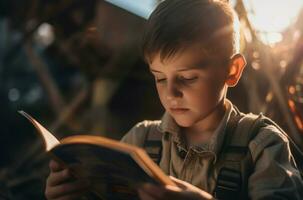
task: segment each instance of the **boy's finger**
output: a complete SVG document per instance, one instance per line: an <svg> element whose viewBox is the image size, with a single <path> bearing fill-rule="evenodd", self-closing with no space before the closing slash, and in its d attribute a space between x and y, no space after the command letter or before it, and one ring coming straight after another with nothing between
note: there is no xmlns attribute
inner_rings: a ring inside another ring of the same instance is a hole
<svg viewBox="0 0 303 200"><path fill-rule="evenodd" d="M76 193L70 194L54 199L55 200L82 200L81 196L82 197L88 192L85 190L77 192Z"/></svg>
<svg viewBox="0 0 303 200"><path fill-rule="evenodd" d="M81 194L86 193L90 185L88 181L77 180L77 181L67 183L63 184L53 187L47 189L45 193L46 197L49 199L63 198L65 195L67 199L67 196L77 194Z"/></svg>
<svg viewBox="0 0 303 200"><path fill-rule="evenodd" d="M49 164L49 169L50 167L51 172L55 172L60 171L64 169L65 168L56 161L55 160L51 160Z"/></svg>
<svg viewBox="0 0 303 200"><path fill-rule="evenodd" d="M146 183L147 184L143 184L143 186L141 188L143 191L153 196L160 197L161 197L164 191L163 192L163 188L152 184Z"/></svg>
<svg viewBox="0 0 303 200"><path fill-rule="evenodd" d="M143 200L157 200L155 198L151 196L143 190L142 189L138 189L138 194L140 199Z"/></svg>
<svg viewBox="0 0 303 200"><path fill-rule="evenodd" d="M203 190L200 189L195 186L171 176L169 176L177 185L180 188L185 191L187 191L195 193L200 195L203 196L204 199L213 199L212 195L211 195ZM173 191L178 192L175 188L174 186L166 186L167 189L173 192Z"/></svg>
<svg viewBox="0 0 303 200"><path fill-rule="evenodd" d="M72 177L69 170L67 169L57 172L52 172L48 178L47 181L47 185L50 186L55 186L59 184L67 181L71 178L72 178Z"/></svg>
<svg viewBox="0 0 303 200"><path fill-rule="evenodd" d="M169 176L170 179L174 181L174 184L175 182L177 186L184 190L187 188L188 184L187 183L172 176Z"/></svg>
<svg viewBox="0 0 303 200"><path fill-rule="evenodd" d="M174 191L180 191L182 190L177 187L173 186L170 186L169 188L161 186L159 186L151 184L144 184L140 189L151 196L157 199L161 199L165 197L166 197L168 191L170 191L167 189L170 189Z"/></svg>
<svg viewBox="0 0 303 200"><path fill-rule="evenodd" d="M184 199L188 199L183 197L185 197L180 188L174 186L170 186L168 185L164 187L157 186L150 184L145 184L141 189L143 192L153 198L158 200L163 199L167 200L170 199L175 200Z"/></svg>

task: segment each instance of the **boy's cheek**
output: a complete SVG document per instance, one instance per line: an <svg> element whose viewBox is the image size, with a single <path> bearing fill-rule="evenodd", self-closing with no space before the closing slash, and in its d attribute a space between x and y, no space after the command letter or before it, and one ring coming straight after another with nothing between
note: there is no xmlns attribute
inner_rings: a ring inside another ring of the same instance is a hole
<svg viewBox="0 0 303 200"><path fill-rule="evenodd" d="M158 93L158 96L163 107L167 110L168 106L167 108L167 98L164 93L161 89L159 89L161 90L157 89Z"/></svg>

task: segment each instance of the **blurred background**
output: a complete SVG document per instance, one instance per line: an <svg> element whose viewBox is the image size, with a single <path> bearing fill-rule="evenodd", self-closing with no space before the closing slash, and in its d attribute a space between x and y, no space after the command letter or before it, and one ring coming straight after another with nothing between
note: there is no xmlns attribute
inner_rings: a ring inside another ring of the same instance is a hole
<svg viewBox="0 0 303 200"><path fill-rule="evenodd" d="M163 113L154 85L154 81L140 55L140 41L143 28L146 20L159 1L155 0L29 0L25 1L11 0L0 0L0 123L1 127L0 162L0 199L43 199L45 180L48 174L48 164L49 158L44 152L41 140L29 122L16 111L24 110L36 118L59 138L74 134L94 134L119 139L137 122L146 119L159 119ZM242 112L263 113L275 120L302 149L303 145L303 0L233 0L229 2L235 7L241 21L242 53L247 57L248 65L238 86L229 91L228 96Z"/></svg>

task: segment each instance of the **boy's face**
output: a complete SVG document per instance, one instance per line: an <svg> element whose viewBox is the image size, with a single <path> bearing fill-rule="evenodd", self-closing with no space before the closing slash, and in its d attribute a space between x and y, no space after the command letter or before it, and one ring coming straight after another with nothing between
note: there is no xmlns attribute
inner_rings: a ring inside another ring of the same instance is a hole
<svg viewBox="0 0 303 200"><path fill-rule="evenodd" d="M181 127L189 127L193 126L198 122L204 119L213 111L214 111L225 96L227 87L225 83L227 75L227 66L218 66L206 58L203 57L201 52L198 48L192 47L176 54L172 57L161 62L159 54L154 56L154 57L150 64L150 69L155 78L158 94L161 102L164 107Z"/></svg>

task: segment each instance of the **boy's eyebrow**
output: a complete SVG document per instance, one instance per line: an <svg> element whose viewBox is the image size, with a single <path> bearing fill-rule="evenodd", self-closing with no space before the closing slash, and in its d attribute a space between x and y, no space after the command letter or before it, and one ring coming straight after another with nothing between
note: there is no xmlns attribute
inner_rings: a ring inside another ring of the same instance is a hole
<svg viewBox="0 0 303 200"><path fill-rule="evenodd" d="M196 64L191 65L191 66L186 68L182 68L175 71L187 71L197 69L203 69L208 63L209 65L209 62L203 61L204 62L199 62ZM161 73L163 72L150 68L151 73L152 72Z"/></svg>
<svg viewBox="0 0 303 200"><path fill-rule="evenodd" d="M182 71L187 71L197 69L201 69L201 67L195 66L197 67L192 67L181 69L175 70L179 72ZM163 73L163 72L156 70L150 68L150 71L153 72L159 73Z"/></svg>

